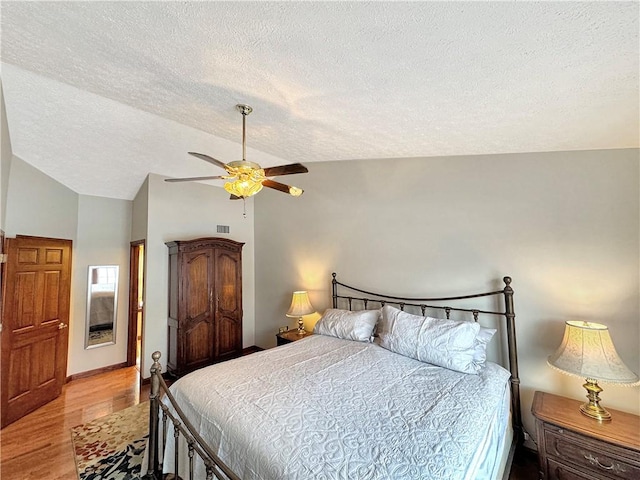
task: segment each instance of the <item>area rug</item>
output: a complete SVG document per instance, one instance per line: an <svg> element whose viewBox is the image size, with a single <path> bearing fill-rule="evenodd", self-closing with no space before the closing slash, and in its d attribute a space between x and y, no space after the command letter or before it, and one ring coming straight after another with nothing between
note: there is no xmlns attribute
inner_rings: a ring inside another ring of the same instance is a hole
<svg viewBox="0 0 640 480"><path fill-rule="evenodd" d="M80 480L135 480L141 477L142 460L147 441L148 435L149 402L145 402L129 408L72 428L72 438L78 475Z"/></svg>

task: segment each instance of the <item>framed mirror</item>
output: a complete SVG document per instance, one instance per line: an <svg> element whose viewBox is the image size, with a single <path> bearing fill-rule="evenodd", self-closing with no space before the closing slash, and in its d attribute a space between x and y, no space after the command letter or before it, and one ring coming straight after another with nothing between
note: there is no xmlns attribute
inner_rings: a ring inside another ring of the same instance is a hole
<svg viewBox="0 0 640 480"><path fill-rule="evenodd" d="M89 266L88 273L88 284L86 326L85 349L94 348L107 345L115 344L117 303L118 280L119 266L115 265Z"/></svg>

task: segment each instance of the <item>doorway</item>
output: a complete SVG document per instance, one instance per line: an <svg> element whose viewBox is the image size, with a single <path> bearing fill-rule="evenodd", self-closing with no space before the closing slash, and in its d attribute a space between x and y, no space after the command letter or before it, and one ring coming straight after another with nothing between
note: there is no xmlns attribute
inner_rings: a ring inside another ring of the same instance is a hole
<svg viewBox="0 0 640 480"><path fill-rule="evenodd" d="M130 249L129 301L128 341L127 354L127 366L136 366L140 372L140 361L142 338L144 322L144 277L145 255L145 240L131 242ZM142 379L142 372L140 376Z"/></svg>

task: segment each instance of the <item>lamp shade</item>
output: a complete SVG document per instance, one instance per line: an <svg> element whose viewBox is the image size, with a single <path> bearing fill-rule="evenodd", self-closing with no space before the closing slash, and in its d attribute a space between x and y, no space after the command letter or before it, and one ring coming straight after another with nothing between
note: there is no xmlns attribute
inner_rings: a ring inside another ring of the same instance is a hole
<svg viewBox="0 0 640 480"><path fill-rule="evenodd" d="M294 291L293 294L291 305L285 316L292 317L299 317L310 314L315 312L315 310L311 304L306 291Z"/></svg>
<svg viewBox="0 0 640 480"><path fill-rule="evenodd" d="M636 384L640 378L626 366L620 358L612 342L607 326L596 323L577 321L567 321L562 343L555 353L548 358L549 365L566 373L585 378L616 384Z"/></svg>

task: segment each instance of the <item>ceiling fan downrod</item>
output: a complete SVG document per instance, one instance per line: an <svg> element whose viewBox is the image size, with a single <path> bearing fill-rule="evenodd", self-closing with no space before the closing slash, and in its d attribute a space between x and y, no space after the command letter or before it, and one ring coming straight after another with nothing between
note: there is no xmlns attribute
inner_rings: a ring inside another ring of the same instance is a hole
<svg viewBox="0 0 640 480"><path fill-rule="evenodd" d="M250 114L254 110L249 105L243 104L236 104L236 108L242 115L242 160L246 162L246 116Z"/></svg>

